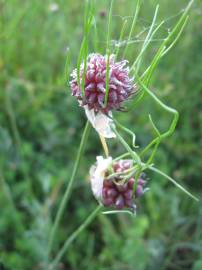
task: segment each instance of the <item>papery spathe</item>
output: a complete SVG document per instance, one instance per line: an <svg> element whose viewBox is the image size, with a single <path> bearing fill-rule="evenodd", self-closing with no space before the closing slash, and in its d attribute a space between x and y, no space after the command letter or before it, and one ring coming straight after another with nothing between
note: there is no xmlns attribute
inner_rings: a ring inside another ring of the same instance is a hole
<svg viewBox="0 0 202 270"><path fill-rule="evenodd" d="M103 184L105 176L105 174L112 163L112 157L104 158L101 156L97 156L97 160L96 165L91 166L90 171L90 176L91 186L93 193L95 197L98 201L102 201L102 196Z"/></svg>

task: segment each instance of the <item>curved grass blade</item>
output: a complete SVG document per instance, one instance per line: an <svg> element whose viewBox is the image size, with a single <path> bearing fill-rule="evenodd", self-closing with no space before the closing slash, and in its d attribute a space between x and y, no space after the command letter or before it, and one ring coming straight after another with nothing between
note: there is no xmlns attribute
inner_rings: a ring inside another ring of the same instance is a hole
<svg viewBox="0 0 202 270"><path fill-rule="evenodd" d="M151 123L153 128L157 135L159 139L155 144L154 148L146 164L146 166L147 166L152 163L152 162L157 151L159 145L161 141L161 135L159 131L155 125L150 114L149 113L149 117L150 123Z"/></svg>
<svg viewBox="0 0 202 270"><path fill-rule="evenodd" d="M51 270L57 269L54 267L57 267L58 264L65 253L70 245L84 229L89 225L101 210L103 206L99 205L78 228L78 229L75 230L67 239L62 247L49 267L48 269Z"/></svg>
<svg viewBox="0 0 202 270"><path fill-rule="evenodd" d="M121 213L125 214L129 214L131 216L136 216L135 213L130 212L132 211L126 210L113 210L109 211L105 211L101 213L106 215L113 214L118 214L120 213L123 214Z"/></svg>
<svg viewBox="0 0 202 270"><path fill-rule="evenodd" d="M189 17L188 15L185 19L184 23L183 23L179 32L174 40L170 45L164 52L162 55L162 57L166 54L172 49L179 39L184 29L187 24Z"/></svg>
<svg viewBox="0 0 202 270"><path fill-rule="evenodd" d="M164 56L165 55L165 51L171 48L173 43L175 44L179 38L180 34L184 28L186 24L187 20L187 15L194 1L195 0L191 0L185 9L182 15L170 33L169 33L167 38L163 41L159 48L150 65L146 70L143 75L144 79L144 82L148 85L150 81L152 74L160 60L160 58Z"/></svg>
<svg viewBox="0 0 202 270"><path fill-rule="evenodd" d="M107 38L107 47L106 52L107 56L106 73L106 90L105 94L104 107L106 107L108 102L109 88L109 81L110 65L110 45L111 29L111 24L112 14L113 4L114 0L111 0L111 3L109 13L108 23Z"/></svg>
<svg viewBox="0 0 202 270"><path fill-rule="evenodd" d="M131 156L139 166L140 168L141 166L141 160L137 153L131 149L129 145L128 144L119 133L115 127L112 127L112 129L121 143L124 147L130 154Z"/></svg>
<svg viewBox="0 0 202 270"><path fill-rule="evenodd" d="M132 136L132 145L134 148L138 148L139 146L136 145L136 137L135 133L132 132L132 131L121 124L116 120L114 118L114 121L118 127L122 129L124 131L131 136Z"/></svg>
<svg viewBox="0 0 202 270"><path fill-rule="evenodd" d="M141 64L142 58L142 56L151 42L152 42L153 39L152 39L154 36L164 23L164 21L162 21L154 30L151 34L151 35L148 40L147 43L143 44L142 51L141 49L140 53L136 59L132 67L131 66L131 70L134 69L135 69L138 74L138 72Z"/></svg>
<svg viewBox="0 0 202 270"><path fill-rule="evenodd" d="M174 109L164 104L154 93L150 91L137 75L136 76L136 77L139 83L144 90L149 96L153 98L156 103L166 111L169 113L173 114L174 117L169 129L165 132L156 138L142 151L141 155L143 155L151 146L159 141L159 142L163 139L167 137L172 135L176 127L179 117L179 113ZM153 124L153 121L152 122Z"/></svg>
<svg viewBox="0 0 202 270"><path fill-rule="evenodd" d="M123 54L122 58L124 59L125 58L125 54L127 53L128 46L132 36L132 34L134 30L137 20L141 5L142 1L141 0L137 0L137 2L134 16L130 31L126 44L125 49L123 53Z"/></svg>
<svg viewBox="0 0 202 270"><path fill-rule="evenodd" d="M119 39L116 50L115 51L115 58L117 59L119 53L120 47L120 45L122 41L123 37L126 27L128 21L126 20L128 19L125 19L122 27Z"/></svg>
<svg viewBox="0 0 202 270"><path fill-rule="evenodd" d="M67 52L67 54L65 64L65 82L69 82L70 70L69 72L70 59L69 61L70 56L69 58L69 53L70 51L68 47Z"/></svg>
<svg viewBox="0 0 202 270"><path fill-rule="evenodd" d="M199 201L199 199L193 195L178 183L172 178L163 172L156 168L152 166L148 167L148 169L157 173L163 176L171 182L177 187L185 193L190 197L196 201Z"/></svg>
<svg viewBox="0 0 202 270"><path fill-rule="evenodd" d="M132 71L136 65L137 63L137 68L138 70L141 62L141 57L143 53L146 49L148 45L150 42L151 36L152 36L154 35L159 28L159 25L157 28L153 34L153 35L152 34L154 26L155 25L158 12L159 8L159 5L157 5L155 11L153 19L147 35L144 42L139 55L138 56L135 61L131 68ZM137 71L136 71L137 73L139 72ZM161 24L160 25L161 27Z"/></svg>
<svg viewBox="0 0 202 270"><path fill-rule="evenodd" d="M88 52L88 43L89 35L93 20L94 16L93 11L94 13L94 9L92 4L91 6L89 3L89 1L86 1L85 7L84 26L84 35L83 39L79 53L77 64L77 82L80 88L82 85L82 95L84 98L84 91L85 77L87 60ZM82 61L84 62L84 69L82 79L82 84L81 86L80 77L80 69Z"/></svg>

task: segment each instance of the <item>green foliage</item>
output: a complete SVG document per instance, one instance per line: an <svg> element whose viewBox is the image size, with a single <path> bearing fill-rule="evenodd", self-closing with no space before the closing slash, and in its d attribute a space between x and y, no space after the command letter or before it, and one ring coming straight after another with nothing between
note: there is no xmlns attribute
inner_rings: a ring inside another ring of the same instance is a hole
<svg viewBox="0 0 202 270"><path fill-rule="evenodd" d="M58 5L58 11L50 11L52 2L48 0L40 1L0 0L0 7L0 145L0 260L8 269L23 270L46 269L48 238L57 209L70 177L82 130L85 124L85 116L71 96L65 77L65 61L68 47L70 70L76 67L79 50L83 35L83 1L55 1ZM150 190L138 206L138 214L136 218L124 214L112 215L100 215L76 241L66 253L60 269L81 269L120 269L135 270L150 269L190 269L197 270L201 269L202 251L202 213L200 205L181 192L160 176L148 172ZM202 87L202 42L201 23L202 4L197 0L191 9L189 21L178 43L159 64L151 83L152 89L160 98L180 112L180 119L174 136L165 140L159 149L153 162L166 173L172 176L194 193L200 197L202 193L201 187L202 133L201 95ZM134 29L129 28L134 18L134 1L126 0L115 0L113 6L113 14L121 16L112 16L111 25L111 39L119 40L124 16L129 16L122 34L125 38L129 36L126 53L121 45L119 55L124 54L132 64L140 51L151 26L156 6L160 2L155 28L165 19L164 23L144 53L139 68L140 72L144 71L157 51L159 40L165 37L178 18L187 1L156 1L143 1ZM94 130L90 134L90 143L86 145L86 156L82 161L73 190L73 194L59 230L57 242L60 247L65 240L84 219L95 206L88 182L88 169L97 154L103 153ZM154 104L149 97L145 97L143 102L135 104L135 99L128 104L128 113L115 114L119 121L134 130L137 136L136 144L146 146L156 134L148 120L148 114L152 114L152 119L160 130L166 130L171 119L158 108ZM107 18L109 10L109 1L96 1L96 23L92 21L90 37L90 52L96 47L100 53L105 53L106 44ZM114 153L120 153L123 149L115 143L112 146ZM148 30L138 35L144 28ZM94 40L97 32L97 44Z"/></svg>

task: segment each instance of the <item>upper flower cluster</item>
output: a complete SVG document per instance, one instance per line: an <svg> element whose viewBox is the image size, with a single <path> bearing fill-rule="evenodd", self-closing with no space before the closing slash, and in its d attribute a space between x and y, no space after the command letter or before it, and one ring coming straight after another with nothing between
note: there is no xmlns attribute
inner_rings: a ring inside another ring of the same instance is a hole
<svg viewBox="0 0 202 270"><path fill-rule="evenodd" d="M127 65L127 61L125 60L118 62L115 61L115 56L110 54L109 65L109 85L108 99L105 107L105 102L106 88L107 60L107 56L103 56L97 53L89 55L87 59L86 68L86 75L84 78L84 96L82 96L82 81L84 69L84 65L82 62L80 69L80 82L78 83L77 73L77 69L74 70L71 75L72 79L70 83L73 97L74 96L77 98L81 106L87 106L89 110L94 110L95 113L101 112L105 114L114 109L119 111L122 107L122 102L128 99L135 91L135 87L133 83L133 79L129 77L129 68L125 66Z"/></svg>

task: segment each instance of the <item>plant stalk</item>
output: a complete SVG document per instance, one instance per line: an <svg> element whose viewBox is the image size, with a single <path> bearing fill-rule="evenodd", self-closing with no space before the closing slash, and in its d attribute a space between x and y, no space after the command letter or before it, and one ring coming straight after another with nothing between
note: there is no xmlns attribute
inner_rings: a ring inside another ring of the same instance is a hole
<svg viewBox="0 0 202 270"><path fill-rule="evenodd" d="M63 246L56 256L49 268L49 270L51 270L55 269L55 268L60 261L62 257L65 253L70 245L77 237L93 220L96 216L101 210L103 206L101 205L99 205L78 228L68 237Z"/></svg>
<svg viewBox="0 0 202 270"><path fill-rule="evenodd" d="M87 121L81 140L75 163L74 166L71 177L64 195L61 202L58 210L56 216L53 227L51 231L51 232L48 245L48 258L49 258L53 245L56 233L63 214L68 201L70 197L70 195L73 185L75 177L76 174L80 163L81 157L83 153L87 138L88 138L89 133L90 129L90 125L89 121Z"/></svg>

